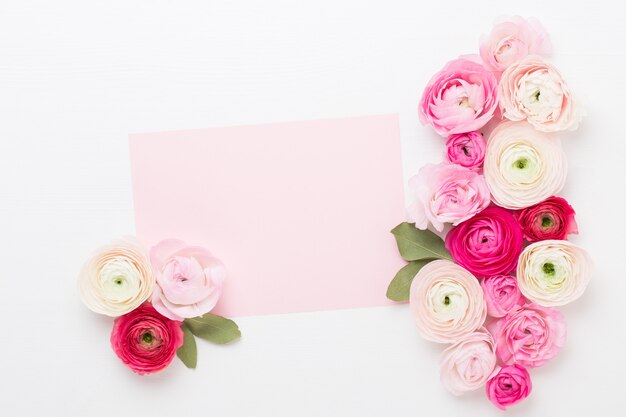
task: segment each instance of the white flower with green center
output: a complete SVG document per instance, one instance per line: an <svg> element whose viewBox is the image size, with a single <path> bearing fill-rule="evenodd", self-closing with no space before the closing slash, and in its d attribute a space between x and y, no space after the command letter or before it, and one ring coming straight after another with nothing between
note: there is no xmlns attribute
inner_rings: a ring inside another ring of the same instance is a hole
<svg viewBox="0 0 626 417"><path fill-rule="evenodd" d="M447 260L436 260L425 265L418 273L412 283L410 290L410 304L419 332L425 339L442 343L451 343L479 328L486 319L486 303L478 280L469 272L455 263Z"/></svg>
<svg viewBox="0 0 626 417"><path fill-rule="evenodd" d="M133 310L144 302L151 296L154 285L154 278L146 252L136 240L130 238L126 238L100 249L84 264L79 277L79 287L81 298L87 307L94 312L114 317L120 316Z"/></svg>
<svg viewBox="0 0 626 417"><path fill-rule="evenodd" d="M560 192L564 185L567 173L567 162L559 139L550 134L537 131L526 122L505 122L496 127L488 138L484 166L484 175L493 199L498 205L510 209L520 209L536 204Z"/></svg>
<svg viewBox="0 0 626 417"><path fill-rule="evenodd" d="M585 290L590 280L591 265L589 256L583 249L567 241L555 240L547 240L534 243L526 248L521 254L517 270L518 283L520 290L525 297L539 305L548 306L559 306L567 304L579 298Z"/></svg>

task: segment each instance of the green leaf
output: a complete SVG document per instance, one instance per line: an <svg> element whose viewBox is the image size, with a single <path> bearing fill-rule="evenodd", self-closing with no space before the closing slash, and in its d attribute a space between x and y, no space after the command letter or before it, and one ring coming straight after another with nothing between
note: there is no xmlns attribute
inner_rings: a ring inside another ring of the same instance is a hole
<svg viewBox="0 0 626 417"><path fill-rule="evenodd" d="M241 337L240 331L236 323L229 319L212 314L208 313L199 317L187 319L184 322L195 336L217 344L225 344L233 341Z"/></svg>
<svg viewBox="0 0 626 417"><path fill-rule="evenodd" d="M178 349L176 353L180 360L189 368L195 369L197 364L197 348L195 339L193 335L187 325L183 323L181 328L182 328L184 335L184 342L182 346Z"/></svg>
<svg viewBox="0 0 626 417"><path fill-rule="evenodd" d="M418 230L413 223L403 222L394 228L391 232L395 237L401 256L409 261L413 261L427 259L447 259L452 260L451 256L445 247L444 241L434 233L428 230Z"/></svg>
<svg viewBox="0 0 626 417"><path fill-rule="evenodd" d="M400 269L391 282L388 287L386 295L388 299L395 301L409 301L410 287L412 282L416 275L423 266L434 259L424 259L426 260L413 261L408 264L401 269Z"/></svg>

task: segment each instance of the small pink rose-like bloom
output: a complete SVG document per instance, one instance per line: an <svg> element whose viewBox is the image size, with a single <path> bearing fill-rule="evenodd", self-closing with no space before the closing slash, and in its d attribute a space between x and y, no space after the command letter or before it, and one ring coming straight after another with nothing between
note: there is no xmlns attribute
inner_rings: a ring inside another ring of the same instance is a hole
<svg viewBox="0 0 626 417"><path fill-rule="evenodd" d="M499 409L504 410L508 407L518 403L529 396L532 390L532 382L529 373L523 366L516 365L502 367L497 374L487 382L486 391L488 399Z"/></svg>
<svg viewBox="0 0 626 417"><path fill-rule="evenodd" d="M499 85L499 91L500 109L504 117L513 121L527 120L537 130L545 132L554 132L566 130L575 130L578 126L583 114L577 103L573 99L568 86L557 69L538 56L530 55L529 56L507 68L502 74Z"/></svg>
<svg viewBox="0 0 626 417"><path fill-rule="evenodd" d="M487 306L487 314L497 318L505 316L513 307L525 304L525 299L518 286L516 277L508 275L496 275L483 278L480 283L484 293Z"/></svg>
<svg viewBox="0 0 626 417"><path fill-rule="evenodd" d="M539 203L520 211L518 217L519 222L523 230L526 240L532 243L544 240L565 240L569 234L578 234L578 229L575 217L575 212L571 205L564 199L560 197L551 197Z"/></svg>
<svg viewBox="0 0 626 417"><path fill-rule="evenodd" d="M467 392L473 391L483 386L494 373L497 363L495 341L486 329L480 328L475 332L468 334L446 349L440 357L440 375L442 383L453 395L461 395Z"/></svg>
<svg viewBox="0 0 626 417"><path fill-rule="evenodd" d="M409 180L409 185L413 192L416 199L408 209L409 220L415 223L416 227L422 230L428 228L429 221L437 231L442 231L445 223L451 223L455 225L471 217L487 207L490 203L490 194L484 177L475 171L455 164L442 163L437 165L429 164L422 167L416 176Z"/></svg>
<svg viewBox="0 0 626 417"><path fill-rule="evenodd" d="M432 77L424 90L419 107L419 116L421 123L431 125L439 135L446 137L452 134L464 133L477 130L484 126L492 117L497 106L497 82L496 77L479 63L466 58L459 58L447 63L444 68Z"/></svg>
<svg viewBox="0 0 626 417"><path fill-rule="evenodd" d="M529 55L549 55L552 51L552 45L548 34L539 22L533 18L525 19L519 16L503 17L497 21L490 34L480 38L480 56L486 67L496 72L500 72Z"/></svg>
<svg viewBox="0 0 626 417"><path fill-rule="evenodd" d="M505 316L489 324L488 328L496 341L497 355L502 362L507 365L517 364L529 367L538 367L543 365L551 359L558 355L565 343L567 330L563 315L554 307L543 307L536 304L527 304L523 306L516 306Z"/></svg>
<svg viewBox="0 0 626 417"><path fill-rule="evenodd" d="M480 168L484 160L486 149L486 143L481 133L475 131L466 133L451 135L446 142L447 151L445 156L449 162L460 165L467 168L473 169Z"/></svg>
<svg viewBox="0 0 626 417"><path fill-rule="evenodd" d="M482 290L476 278L466 270L453 262L446 260L436 260L427 264L418 272L411 285L409 299L411 311L415 319L418 330L422 337L428 340L440 343L453 343L482 326L486 317L486 306Z"/></svg>
<svg viewBox="0 0 626 417"><path fill-rule="evenodd" d="M161 315L149 304L144 304L127 314L117 318L114 322L110 340L113 349L117 356L132 370L141 375L157 372L167 367L172 361L177 350L183 343L183 332L181 328L181 322L171 320Z"/></svg>
<svg viewBox="0 0 626 417"><path fill-rule="evenodd" d="M519 256L522 251L523 239L522 231L514 216L508 210L495 206L487 208L468 220L461 223L450 231L446 237L445 243L455 262L467 269L476 276L482 278L494 275L507 274L513 271L517 264Z"/></svg>
<svg viewBox="0 0 626 417"><path fill-rule="evenodd" d="M221 294L222 284L226 277L226 272L223 264L208 251L200 247L188 246L180 240L170 239L161 242L150 250L150 259L156 274L156 284L152 299L153 306L162 314L170 319L182 321L183 319L201 316L214 308Z"/></svg>

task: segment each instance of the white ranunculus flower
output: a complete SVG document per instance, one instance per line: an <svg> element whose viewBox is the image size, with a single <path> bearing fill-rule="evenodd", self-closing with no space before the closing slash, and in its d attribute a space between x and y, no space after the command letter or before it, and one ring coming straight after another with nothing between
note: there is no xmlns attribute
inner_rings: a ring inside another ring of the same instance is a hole
<svg viewBox="0 0 626 417"><path fill-rule="evenodd" d="M453 262L446 260L435 260L425 265L418 273L412 283L410 290L410 306L420 333L425 339L442 343L449 343L457 341L461 337L474 331L482 325L486 317L486 303L478 280L469 272Z"/></svg>
<svg viewBox="0 0 626 417"><path fill-rule="evenodd" d="M579 247L567 241L557 240L547 240L534 243L526 248L521 254L517 269L518 285L523 295L530 300L542 306L559 306L567 304L579 298L585 290L590 280L591 268L591 261L586 251Z"/></svg>
<svg viewBox="0 0 626 417"><path fill-rule="evenodd" d="M453 395L460 395L483 387L494 373L497 364L496 345L492 336L485 328L480 328L475 332L468 334L446 349L440 357L440 377L443 384Z"/></svg>
<svg viewBox="0 0 626 417"><path fill-rule="evenodd" d="M81 298L86 306L94 312L114 317L120 316L133 310L151 297L155 281L147 254L141 245L134 238L125 238L101 248L84 264L79 276L79 287Z"/></svg>
<svg viewBox="0 0 626 417"><path fill-rule="evenodd" d="M533 205L559 193L564 185L567 173L567 161L559 139L547 133L537 131L526 122L505 122L496 127L489 136L484 164L484 174L494 202L503 207L510 209L520 209Z"/></svg>
<svg viewBox="0 0 626 417"><path fill-rule="evenodd" d="M526 120L537 129L546 132L551 132L576 129L582 117L582 111L572 98L568 87L555 67L545 62L539 56L529 56L509 67L503 72L499 85L499 94L500 106L503 116L514 121Z"/></svg>

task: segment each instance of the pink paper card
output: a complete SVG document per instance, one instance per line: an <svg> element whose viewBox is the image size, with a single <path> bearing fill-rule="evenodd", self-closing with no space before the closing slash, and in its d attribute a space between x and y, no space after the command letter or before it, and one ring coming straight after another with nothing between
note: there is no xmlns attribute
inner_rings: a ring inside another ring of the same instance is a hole
<svg viewBox="0 0 626 417"><path fill-rule="evenodd" d="M154 133L132 134L130 144L137 236L149 247L166 238L180 238L189 244L204 246L224 262L229 273L220 301L214 312L230 317L251 315L381 306L390 304L385 295L387 285L404 262L400 258L390 230L405 217L398 115L378 116Z"/></svg>

